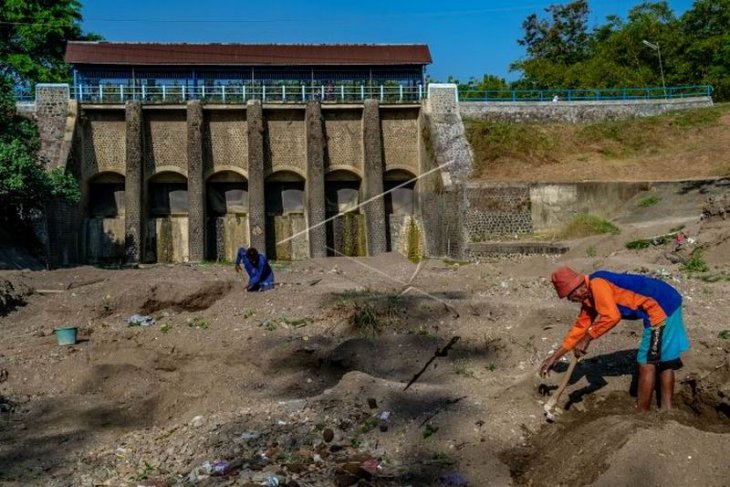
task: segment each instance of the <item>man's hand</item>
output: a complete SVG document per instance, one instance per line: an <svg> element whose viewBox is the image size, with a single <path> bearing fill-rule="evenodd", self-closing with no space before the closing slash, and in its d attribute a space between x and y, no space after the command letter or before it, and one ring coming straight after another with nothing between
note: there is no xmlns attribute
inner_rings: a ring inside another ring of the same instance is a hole
<svg viewBox="0 0 730 487"><path fill-rule="evenodd" d="M576 344L573 350L575 357L579 358L587 354L587 350L592 338L587 332Z"/></svg>
<svg viewBox="0 0 730 487"><path fill-rule="evenodd" d="M557 359L554 354L546 358L542 363L540 367L540 375L543 377L548 377L550 371L557 361Z"/></svg>
<svg viewBox="0 0 730 487"><path fill-rule="evenodd" d="M242 272L242 268L241 268L240 264L236 264L235 266L235 270L237 273L241 273Z"/></svg>

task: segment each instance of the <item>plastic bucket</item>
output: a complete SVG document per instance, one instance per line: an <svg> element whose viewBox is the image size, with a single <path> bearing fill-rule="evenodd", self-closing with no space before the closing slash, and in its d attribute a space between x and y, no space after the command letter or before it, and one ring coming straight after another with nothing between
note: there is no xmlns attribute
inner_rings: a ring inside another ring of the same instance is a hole
<svg viewBox="0 0 730 487"><path fill-rule="evenodd" d="M54 333L56 334L58 345L72 345L76 344L78 327L67 327L65 328L59 328L55 329Z"/></svg>

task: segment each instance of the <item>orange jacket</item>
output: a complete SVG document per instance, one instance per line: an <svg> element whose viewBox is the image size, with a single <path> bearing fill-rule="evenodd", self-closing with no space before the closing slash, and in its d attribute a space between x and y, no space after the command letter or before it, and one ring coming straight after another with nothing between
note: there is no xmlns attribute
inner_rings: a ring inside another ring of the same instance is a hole
<svg viewBox="0 0 730 487"><path fill-rule="evenodd" d="M591 292L591 297L583 301L579 315L575 322L565 337L562 346L571 351L576 344L587 333L594 339L600 337L616 325L623 318L632 319L643 318L648 325L657 326L663 323L667 318L667 314L657 300L650 296L620 286L607 278L593 275L585 279ZM610 277L611 273L599 273Z"/></svg>

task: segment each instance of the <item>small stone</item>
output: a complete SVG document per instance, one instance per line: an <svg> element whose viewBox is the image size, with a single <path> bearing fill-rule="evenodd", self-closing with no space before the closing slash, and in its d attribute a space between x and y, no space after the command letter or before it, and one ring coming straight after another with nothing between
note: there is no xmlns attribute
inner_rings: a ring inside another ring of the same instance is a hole
<svg viewBox="0 0 730 487"><path fill-rule="evenodd" d="M332 429L328 428L323 431L323 437L324 441L328 443L332 441L334 437L334 433Z"/></svg>

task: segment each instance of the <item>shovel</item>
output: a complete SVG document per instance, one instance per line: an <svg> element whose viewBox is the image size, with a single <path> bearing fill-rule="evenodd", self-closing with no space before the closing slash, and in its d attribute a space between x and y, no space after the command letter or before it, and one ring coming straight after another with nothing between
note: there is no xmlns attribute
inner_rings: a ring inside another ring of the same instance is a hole
<svg viewBox="0 0 730 487"><path fill-rule="evenodd" d="M563 378L555 394L549 398L548 402L544 406L544 414L548 422L552 423L556 420L555 416L563 411L561 410L556 410L556 405L569 382L576 365L579 362L579 358L574 355Z"/></svg>

